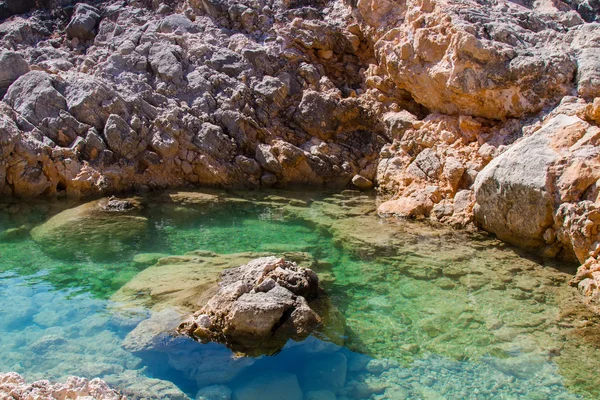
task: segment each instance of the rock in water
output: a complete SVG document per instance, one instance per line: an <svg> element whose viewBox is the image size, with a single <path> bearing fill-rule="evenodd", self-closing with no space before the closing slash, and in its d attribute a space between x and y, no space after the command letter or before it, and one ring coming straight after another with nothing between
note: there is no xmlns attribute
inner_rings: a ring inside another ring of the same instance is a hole
<svg viewBox="0 0 600 400"><path fill-rule="evenodd" d="M59 399L63 398L82 399L124 400L126 398L111 388L103 381L97 378L90 381L86 379L77 377L71 377L67 379L66 383L52 383L46 380L39 381L29 384L26 383L25 379L15 372L8 372L10 373L0 374L0 398L5 399Z"/></svg>
<svg viewBox="0 0 600 400"><path fill-rule="evenodd" d="M144 235L147 227L147 218L139 214L141 207L138 201L134 199L126 200L103 199L86 203L77 207L63 211L31 230L32 238L47 252L59 257L68 259L79 258L105 259L122 254L122 251L130 249L136 239Z"/></svg>
<svg viewBox="0 0 600 400"><path fill-rule="evenodd" d="M319 288L317 275L310 269L299 268L297 264L275 257L264 257L252 261L242 266L226 270L222 273L218 291L199 312L198 311L180 326L179 331L202 341L215 341L224 343L234 351L248 355L271 354L281 349L288 339L301 340L305 338L321 323L322 319L309 305L311 301L317 300L324 295Z"/></svg>

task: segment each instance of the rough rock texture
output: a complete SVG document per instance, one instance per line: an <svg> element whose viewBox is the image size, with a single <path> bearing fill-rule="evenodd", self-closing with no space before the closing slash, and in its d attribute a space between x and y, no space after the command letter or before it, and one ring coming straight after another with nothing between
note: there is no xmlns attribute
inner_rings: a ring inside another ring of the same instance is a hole
<svg viewBox="0 0 600 400"><path fill-rule="evenodd" d="M52 383L46 380L39 381L28 384L23 377L13 371L8 373L0 374L0 398L7 399L37 400L40 399L58 399L62 398L75 399L116 400L126 399L126 397L113 390L103 381L97 378L90 381L86 379L77 377L71 377L67 379L66 383Z"/></svg>
<svg viewBox="0 0 600 400"><path fill-rule="evenodd" d="M0 131L0 140L11 142L12 149L0 158L0 194L26 196L64 194L79 197L136 189L141 190L187 185L258 187L301 185L345 187L357 173L372 182L375 178L377 152L386 139L375 109L379 101L372 96L356 96L369 45L356 43L356 37L343 29L350 17L350 9L338 2L325 9L321 3L305 4L262 0L258 2L194 2L174 1L158 10L159 3L106 1L90 5L79 2L69 15L51 7L23 17L15 16L0 24L1 63L11 63L0 78L0 89L9 89L0 107L0 117L7 129Z"/></svg>
<svg viewBox="0 0 600 400"><path fill-rule="evenodd" d="M179 331L202 341L222 341L235 351L250 355L269 354L280 350L289 338L300 340L308 336L321 322L321 317L310 307L309 303L321 296L317 275L310 269L299 268L296 264L277 257L267 257L254 260L242 266L222 271L219 283L219 290L204 306L179 327Z"/></svg>

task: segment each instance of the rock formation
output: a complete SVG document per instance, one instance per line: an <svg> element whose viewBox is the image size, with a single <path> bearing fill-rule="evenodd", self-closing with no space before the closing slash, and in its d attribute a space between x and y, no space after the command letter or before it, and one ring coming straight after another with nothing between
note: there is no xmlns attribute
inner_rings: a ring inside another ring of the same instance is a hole
<svg viewBox="0 0 600 400"><path fill-rule="evenodd" d="M310 269L299 268L296 264L277 257L266 257L253 260L239 267L228 269L222 272L219 283L219 291L197 312L179 327L179 331L202 341L216 341L224 343L233 350L247 355L272 354L280 350L289 339L301 340L305 338L322 322L322 318L309 305L325 295L320 292L317 275Z"/></svg>
<svg viewBox="0 0 600 400"><path fill-rule="evenodd" d="M27 384L24 378L14 372L0 374L0 398L29 400L40 399L57 399L61 398L78 399L113 400L119 400L127 398L111 388L103 381L97 378L90 381L86 379L77 377L71 377L64 383L52 383L46 380L39 381Z"/></svg>

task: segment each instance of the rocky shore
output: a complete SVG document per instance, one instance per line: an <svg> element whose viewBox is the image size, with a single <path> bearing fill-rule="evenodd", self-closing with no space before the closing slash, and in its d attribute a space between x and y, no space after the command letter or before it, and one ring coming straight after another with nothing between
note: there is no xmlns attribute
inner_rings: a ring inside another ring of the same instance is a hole
<svg viewBox="0 0 600 400"><path fill-rule="evenodd" d="M0 104L0 194L9 196L95 196L131 190L146 191L186 185L250 188L309 186L377 188L386 201L379 208L379 214L432 219L459 227L477 225L504 240L548 256L576 261L582 265L573 281L593 310L600 306L600 153L598 149L600 112L600 26L596 21L600 10L595 3L574 0L522 2L432 0L284 1L279 0L99 1L75 4L67 0L23 1L6 0L0 4L0 71L0 89L5 96Z"/></svg>

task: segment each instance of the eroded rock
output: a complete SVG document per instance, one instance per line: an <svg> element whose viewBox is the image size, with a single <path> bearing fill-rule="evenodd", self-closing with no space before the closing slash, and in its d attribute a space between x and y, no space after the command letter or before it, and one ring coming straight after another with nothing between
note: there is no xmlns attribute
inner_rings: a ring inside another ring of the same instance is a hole
<svg viewBox="0 0 600 400"><path fill-rule="evenodd" d="M271 353L280 349L288 339L301 340L309 335L323 320L308 304L323 295L318 286L318 277L312 270L300 268L294 263L288 262L281 258L268 257L254 260L240 267L229 269L222 272L219 284L219 290L204 306L179 327L179 331L202 341L222 341L235 351L251 355Z"/></svg>

